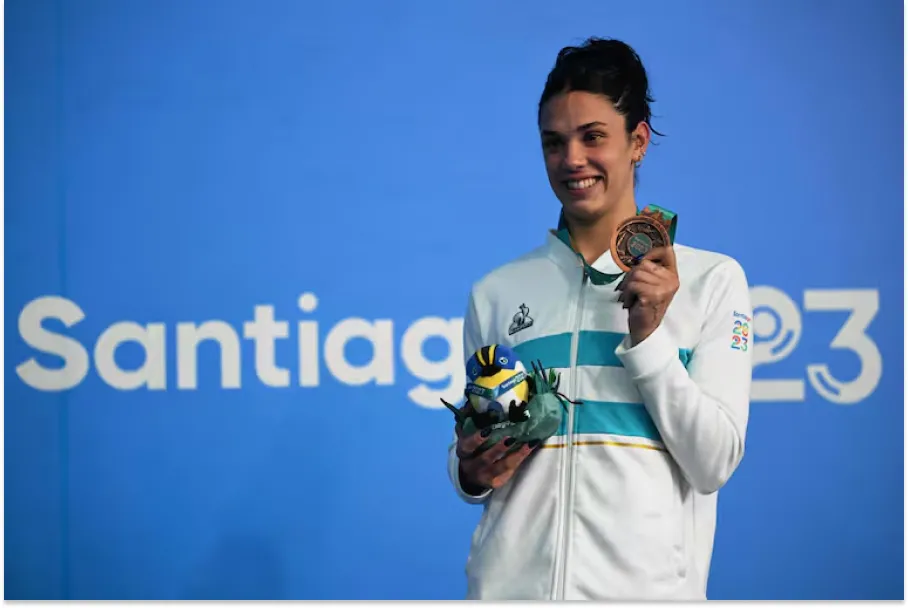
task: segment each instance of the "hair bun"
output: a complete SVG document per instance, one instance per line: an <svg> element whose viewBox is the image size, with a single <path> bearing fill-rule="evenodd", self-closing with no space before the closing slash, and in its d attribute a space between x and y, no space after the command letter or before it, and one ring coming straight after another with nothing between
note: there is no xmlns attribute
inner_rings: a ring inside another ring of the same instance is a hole
<svg viewBox="0 0 908 608"><path fill-rule="evenodd" d="M602 94L610 99L619 113L625 116L628 131L632 131L641 120L650 125L651 114L650 105L654 100L650 94L647 74L642 61L636 51L623 41L609 38L589 37L579 46L566 46L558 52L555 64L548 76L539 104L539 117L546 101L558 93L576 90Z"/></svg>

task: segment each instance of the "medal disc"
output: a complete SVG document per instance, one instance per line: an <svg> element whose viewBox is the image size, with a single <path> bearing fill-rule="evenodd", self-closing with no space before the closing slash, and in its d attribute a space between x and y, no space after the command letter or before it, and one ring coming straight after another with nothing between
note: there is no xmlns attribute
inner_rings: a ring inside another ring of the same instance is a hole
<svg viewBox="0 0 908 608"><path fill-rule="evenodd" d="M626 220L620 224L614 235L611 250L613 259L622 270L627 271L638 263L640 258L652 249L667 245L670 241L668 232L664 226L652 217L645 215L637 215Z"/></svg>

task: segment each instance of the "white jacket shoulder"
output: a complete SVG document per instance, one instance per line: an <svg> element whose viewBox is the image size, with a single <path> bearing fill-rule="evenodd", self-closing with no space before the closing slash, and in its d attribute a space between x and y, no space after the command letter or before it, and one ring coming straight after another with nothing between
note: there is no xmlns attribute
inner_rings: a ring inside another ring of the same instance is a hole
<svg viewBox="0 0 908 608"><path fill-rule="evenodd" d="M548 254L548 245L541 245L521 255L490 270L473 283L472 289L474 296L478 296L485 300L494 300L497 293L507 293L515 283L519 284L531 278L539 269L541 265L552 264Z"/></svg>
<svg viewBox="0 0 908 608"><path fill-rule="evenodd" d="M693 247L677 243L674 247L679 277L683 284L708 284L712 287L731 284L738 288L747 286L747 277L744 269L737 259L727 254Z"/></svg>

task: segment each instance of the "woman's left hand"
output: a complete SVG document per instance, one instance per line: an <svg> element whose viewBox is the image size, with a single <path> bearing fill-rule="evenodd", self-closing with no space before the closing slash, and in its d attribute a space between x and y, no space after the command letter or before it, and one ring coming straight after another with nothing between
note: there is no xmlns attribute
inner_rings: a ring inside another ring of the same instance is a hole
<svg viewBox="0 0 908 608"><path fill-rule="evenodd" d="M679 287L679 281L674 253L671 245L653 249L646 254L641 261L628 272L616 289L621 292L618 299L628 311L628 326L633 347L644 340L660 325L667 309Z"/></svg>

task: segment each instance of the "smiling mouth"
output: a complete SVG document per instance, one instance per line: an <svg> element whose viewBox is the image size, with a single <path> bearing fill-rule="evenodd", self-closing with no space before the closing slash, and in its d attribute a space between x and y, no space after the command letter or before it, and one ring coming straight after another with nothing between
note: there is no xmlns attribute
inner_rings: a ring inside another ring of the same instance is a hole
<svg viewBox="0 0 908 608"><path fill-rule="evenodd" d="M578 191L582 191L592 187L602 179L601 177L595 176L578 180L568 180L563 182L569 190Z"/></svg>

